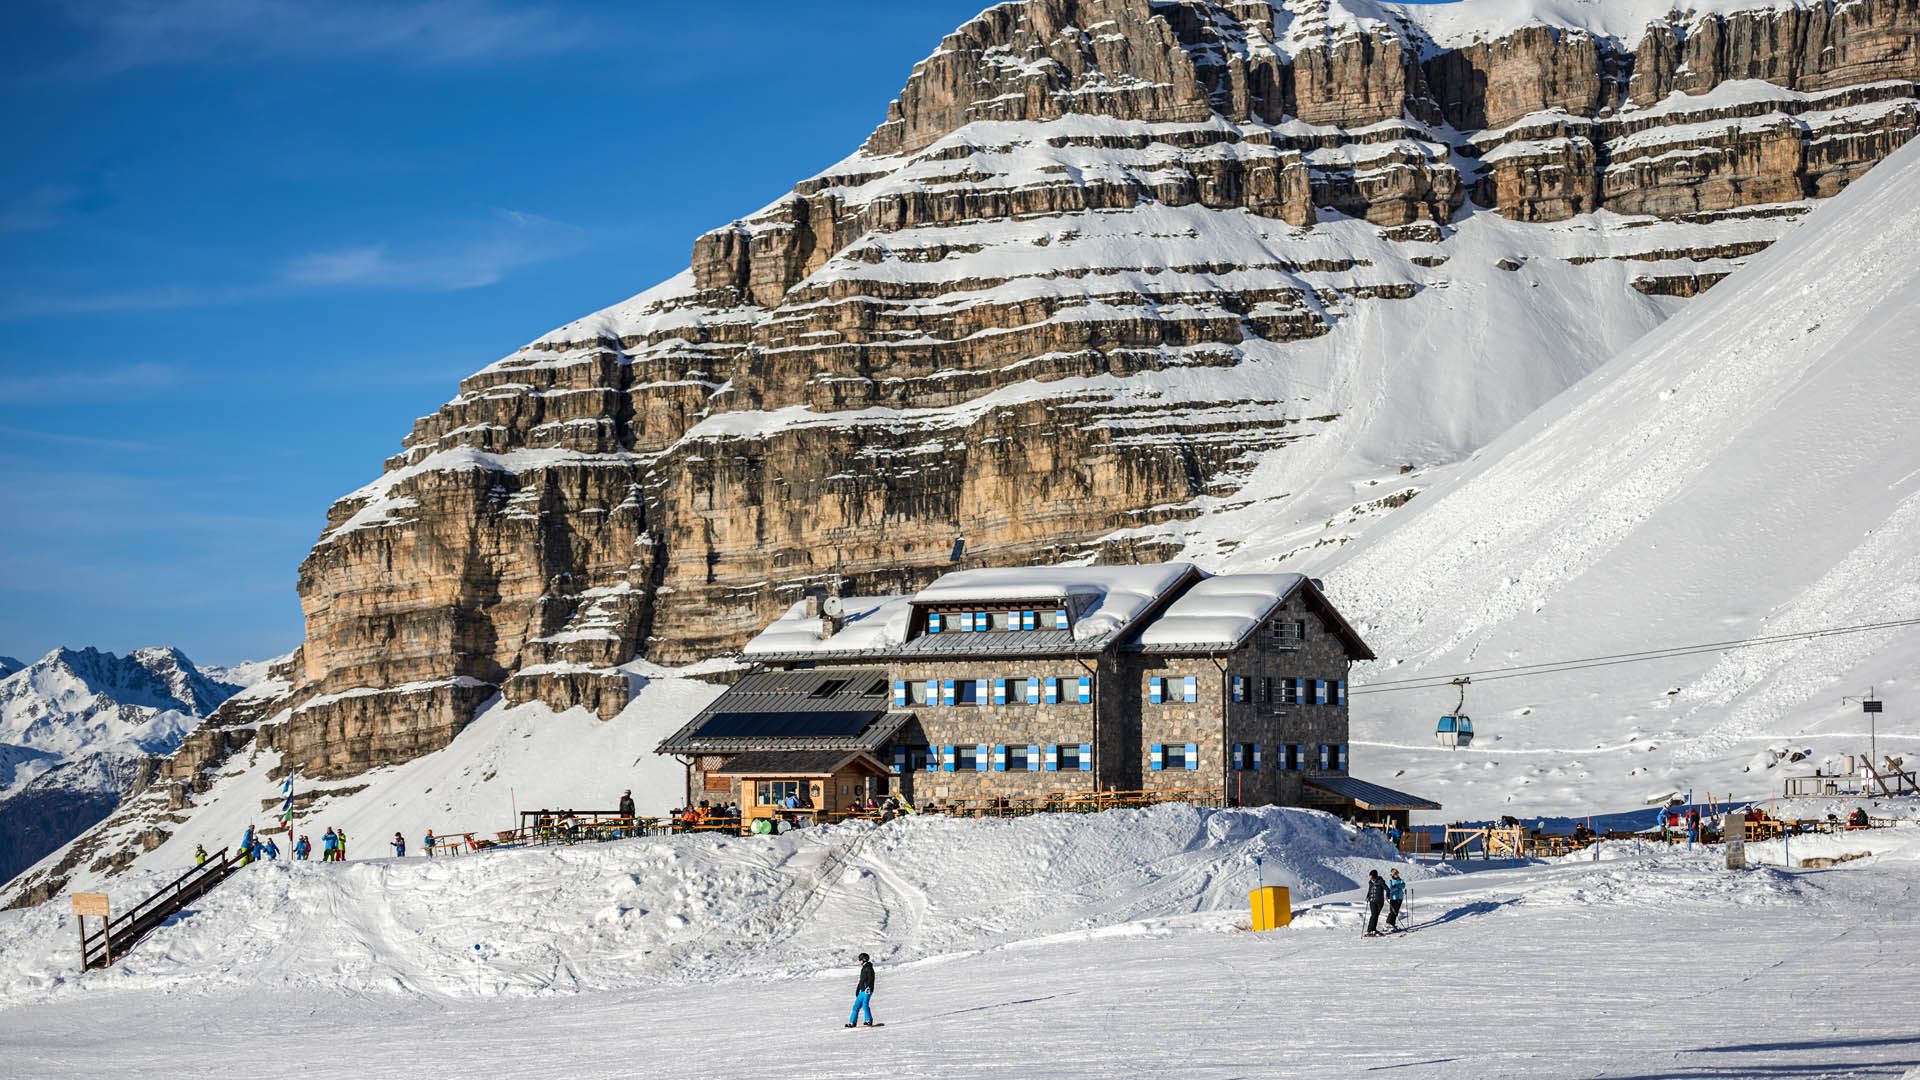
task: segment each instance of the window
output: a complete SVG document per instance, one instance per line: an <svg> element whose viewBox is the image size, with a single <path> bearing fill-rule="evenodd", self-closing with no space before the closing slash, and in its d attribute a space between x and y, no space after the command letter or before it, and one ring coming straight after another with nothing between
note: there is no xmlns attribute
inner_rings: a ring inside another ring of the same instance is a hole
<svg viewBox="0 0 1920 1080"><path fill-rule="evenodd" d="M889 691L889 682L883 678L874 681L862 692L863 696L872 697L885 697Z"/></svg>
<svg viewBox="0 0 1920 1080"><path fill-rule="evenodd" d="M1273 686L1273 679L1270 677L1262 676L1261 683L1260 700L1266 704L1272 704L1274 701Z"/></svg>
<svg viewBox="0 0 1920 1080"><path fill-rule="evenodd" d="M1297 705L1302 704L1302 680L1295 678L1287 678L1282 680L1282 692L1281 703L1287 705Z"/></svg>
<svg viewBox="0 0 1920 1080"><path fill-rule="evenodd" d="M1091 771L1091 744L1058 744L1047 747L1047 771Z"/></svg>
<svg viewBox="0 0 1920 1080"><path fill-rule="evenodd" d="M1197 703L1199 699L1198 677L1190 675L1184 677L1182 685L1182 701L1190 703Z"/></svg>
<svg viewBox="0 0 1920 1080"><path fill-rule="evenodd" d="M983 703L984 697L982 690L985 680L958 680L955 689L955 698L952 704L965 705L977 705Z"/></svg>
<svg viewBox="0 0 1920 1080"><path fill-rule="evenodd" d="M979 771L982 767L981 761L980 746L968 744L955 746L953 750L954 754L954 771Z"/></svg>
<svg viewBox="0 0 1920 1080"><path fill-rule="evenodd" d="M1197 770L1199 766L1198 744L1188 743L1186 744L1151 744L1149 756L1149 766L1152 771L1170 770Z"/></svg>
<svg viewBox="0 0 1920 1080"><path fill-rule="evenodd" d="M996 768L1005 771L1032 771L1037 768L1037 747L1026 745L1010 745L999 748L1004 765L997 763Z"/></svg>
<svg viewBox="0 0 1920 1080"><path fill-rule="evenodd" d="M755 789L756 802L761 805L783 805L789 797L796 799L800 805L807 805L802 783L798 781L763 780L756 782Z"/></svg>
<svg viewBox="0 0 1920 1080"><path fill-rule="evenodd" d="M1300 744L1287 744L1285 754L1285 770L1290 771L1301 771L1304 767L1304 747Z"/></svg>
<svg viewBox="0 0 1920 1080"><path fill-rule="evenodd" d="M841 692L849 684L849 679L825 679L808 697L815 700L829 698Z"/></svg>
<svg viewBox="0 0 1920 1080"><path fill-rule="evenodd" d="M1280 618L1269 624L1269 642L1275 646L1282 648L1295 648L1307 639L1307 620Z"/></svg>
<svg viewBox="0 0 1920 1080"><path fill-rule="evenodd" d="M901 744L893 747L893 771L897 773L931 770L937 762L930 753L931 748L923 744Z"/></svg>

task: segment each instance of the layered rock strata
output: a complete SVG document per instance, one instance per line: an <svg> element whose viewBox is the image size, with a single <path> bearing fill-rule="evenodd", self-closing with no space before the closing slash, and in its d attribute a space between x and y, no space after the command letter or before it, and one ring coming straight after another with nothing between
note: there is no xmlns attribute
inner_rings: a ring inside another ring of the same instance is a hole
<svg viewBox="0 0 1920 1080"><path fill-rule="evenodd" d="M1493 258L1458 259L1468 236L1494 238L1518 278L1553 260L1570 319L1582 279L1608 283L1626 305L1699 292L1914 133L1920 0L1811 3L1692 16L1654 12L1634 26L1470 25L1476 5L1388 8L1361 1L1030 0L985 11L921 62L862 149L765 209L699 237L687 272L629 301L550 334L465 380L453 401L418 422L382 478L339 501L299 578L308 631L294 691L261 733L308 775L344 775L442 746L492 694L616 713L627 698L617 665L640 653L671 662L727 651L803 588L833 580L862 593L906 590L964 559L997 564L1166 554L1166 525L1248 497L1256 470L1358 418L1336 370L1303 391L1289 360L1419 294L1478 287Z"/></svg>

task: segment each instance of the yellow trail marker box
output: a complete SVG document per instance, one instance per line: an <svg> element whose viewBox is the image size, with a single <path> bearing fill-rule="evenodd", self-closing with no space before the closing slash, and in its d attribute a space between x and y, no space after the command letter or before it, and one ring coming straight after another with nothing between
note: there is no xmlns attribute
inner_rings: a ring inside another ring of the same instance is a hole
<svg viewBox="0 0 1920 1080"><path fill-rule="evenodd" d="M1288 926L1291 921L1290 893L1288 888L1283 886L1263 886L1250 891L1250 902L1253 931L1262 931Z"/></svg>

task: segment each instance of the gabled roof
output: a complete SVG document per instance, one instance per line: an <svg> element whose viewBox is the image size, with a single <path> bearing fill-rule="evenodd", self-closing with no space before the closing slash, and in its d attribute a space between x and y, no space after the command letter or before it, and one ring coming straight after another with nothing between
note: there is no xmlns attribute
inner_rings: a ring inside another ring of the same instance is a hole
<svg viewBox="0 0 1920 1080"><path fill-rule="evenodd" d="M759 749L875 750L882 745L911 715L891 712L890 688L885 671L874 667L755 672L744 676L679 730L660 743L655 752L678 754L713 754Z"/></svg>
<svg viewBox="0 0 1920 1080"><path fill-rule="evenodd" d="M816 660L860 661L916 656L1083 656L1101 653L1125 640L1173 595L1203 575L1193 565L1179 562L1165 564L971 569L946 574L913 596L843 598L846 625L829 637L821 638L822 620L806 615L806 602L796 603L744 647L743 658L750 661L781 662ZM1021 603L1069 610L1072 625L1066 630L924 633L926 610L964 608L970 604L999 607Z"/></svg>
<svg viewBox="0 0 1920 1080"><path fill-rule="evenodd" d="M1338 612L1312 579L1297 573L1223 574L1199 581L1186 590L1139 634L1138 648L1153 653L1228 652L1239 648L1293 595L1298 592L1344 643L1352 660L1370 660L1376 658L1364 641Z"/></svg>

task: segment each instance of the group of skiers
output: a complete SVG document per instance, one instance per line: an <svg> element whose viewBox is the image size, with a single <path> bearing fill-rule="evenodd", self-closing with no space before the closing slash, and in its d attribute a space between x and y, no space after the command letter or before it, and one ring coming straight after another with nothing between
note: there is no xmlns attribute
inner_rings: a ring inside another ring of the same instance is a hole
<svg viewBox="0 0 1920 1080"><path fill-rule="evenodd" d="M274 839L257 835L254 826L248 825L239 844L239 863L244 866L259 860L275 861L281 851ZM346 835L344 829L328 828L322 838L322 861L344 861L346 857ZM301 835L292 847L291 854L294 861L306 861L311 858L312 846L309 836ZM203 845L196 845L194 857L196 866L204 865L210 857Z"/></svg>

